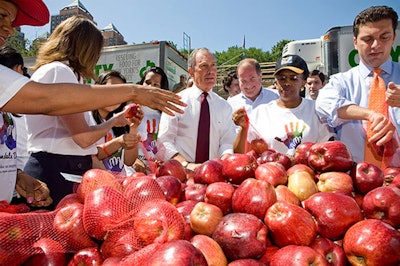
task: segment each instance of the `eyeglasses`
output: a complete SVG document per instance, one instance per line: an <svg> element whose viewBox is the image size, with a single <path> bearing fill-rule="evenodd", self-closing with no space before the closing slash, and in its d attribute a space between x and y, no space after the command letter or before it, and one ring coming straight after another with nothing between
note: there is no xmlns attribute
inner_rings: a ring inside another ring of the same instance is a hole
<svg viewBox="0 0 400 266"><path fill-rule="evenodd" d="M276 75L275 77L278 82L282 83L288 81L286 80L294 82L295 81L299 80L300 77L297 75L291 75L287 76L281 75Z"/></svg>

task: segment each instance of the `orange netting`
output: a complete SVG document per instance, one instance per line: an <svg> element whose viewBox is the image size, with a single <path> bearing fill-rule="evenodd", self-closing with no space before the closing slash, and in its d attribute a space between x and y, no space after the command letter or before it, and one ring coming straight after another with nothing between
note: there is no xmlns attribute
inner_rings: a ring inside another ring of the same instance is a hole
<svg viewBox="0 0 400 266"><path fill-rule="evenodd" d="M185 224L183 217L173 205L165 199L163 191L154 178L149 176L131 177L126 177L119 173L115 174L104 170L92 169L85 173L76 193L68 195L59 203L54 211L47 211L13 214L0 212L0 265L20 265L32 255L42 253L75 253L84 248L91 247L98 247L104 259L111 257L128 258L130 254L130 260L145 256L151 250L165 242L184 238ZM43 239L50 239L46 243L46 249L42 246Z"/></svg>

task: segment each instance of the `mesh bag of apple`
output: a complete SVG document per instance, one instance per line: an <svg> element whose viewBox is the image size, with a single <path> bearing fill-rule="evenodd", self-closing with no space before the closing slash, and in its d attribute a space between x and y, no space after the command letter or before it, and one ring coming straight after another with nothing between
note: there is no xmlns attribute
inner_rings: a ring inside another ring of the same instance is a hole
<svg viewBox="0 0 400 266"><path fill-rule="evenodd" d="M121 258L141 249L128 264L134 262L136 257L144 256L148 250L172 239L183 239L185 230L184 219L173 204L167 201L163 191L154 178L144 175L136 175L132 177L128 177L98 169L92 169L85 173L75 193L68 195L62 199L53 211L42 211L19 214L0 213L0 265L29 265L29 260L35 261L35 255L58 254L74 254L86 248L96 247L100 251L103 258L114 257ZM143 250L145 246L150 246Z"/></svg>

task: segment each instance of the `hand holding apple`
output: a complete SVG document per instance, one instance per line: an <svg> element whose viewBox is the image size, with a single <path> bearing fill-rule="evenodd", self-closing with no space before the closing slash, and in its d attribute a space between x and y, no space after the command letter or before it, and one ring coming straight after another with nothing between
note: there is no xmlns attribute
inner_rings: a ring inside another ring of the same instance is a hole
<svg viewBox="0 0 400 266"><path fill-rule="evenodd" d="M124 108L125 114L124 114L126 118L131 118L135 117L139 119L140 119L139 114L141 112L140 107L140 105L133 103L129 103L131 104L127 104Z"/></svg>

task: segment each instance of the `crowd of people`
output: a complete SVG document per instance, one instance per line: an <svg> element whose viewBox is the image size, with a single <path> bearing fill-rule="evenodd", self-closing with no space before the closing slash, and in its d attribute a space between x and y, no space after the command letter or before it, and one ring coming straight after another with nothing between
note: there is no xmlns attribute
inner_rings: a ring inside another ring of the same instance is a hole
<svg viewBox="0 0 400 266"><path fill-rule="evenodd" d="M252 140L258 138L265 140L269 147L281 153L293 156L297 146L303 142L317 142L341 140L348 146L356 161L370 160L366 151L372 152L375 164L400 167L399 133L400 129L400 64L392 61L390 51L396 37L398 15L392 8L385 6L371 7L358 14L353 24L354 42L360 58L360 64L346 72L327 77L318 70L309 70L305 61L297 55L286 55L276 62L273 88L264 88L260 63L251 58L244 59L223 80L223 88L228 95L226 100L213 90L217 82L217 67L215 55L206 48L194 49L188 59L189 78L183 75L170 93L167 75L161 67L147 68L138 84L126 84L125 76L114 70L107 71L95 77L93 71L101 51L103 39L95 24L80 16L73 16L60 24L40 48L31 78L27 78L22 58L16 51L5 45L5 40L13 31L13 27L24 25L45 25L49 18L48 9L41 0L32 1L0 0L0 65L0 100L2 119L1 166L7 166L7 172L1 172L0 198L10 201L21 196L33 207L52 207L73 190L74 184L63 177L63 173L81 175L90 168L100 168L129 175L135 172L151 173L157 160L175 159L188 169L193 170L206 161L248 151ZM377 67L386 87L383 112L369 106L372 91L371 84L375 82ZM128 103L141 104L134 118L125 118ZM96 85L82 85L85 78L95 78ZM16 120L23 121L21 130L17 125ZM19 155L26 158L17 163ZM16 57L17 61L11 60L10 54Z"/></svg>

